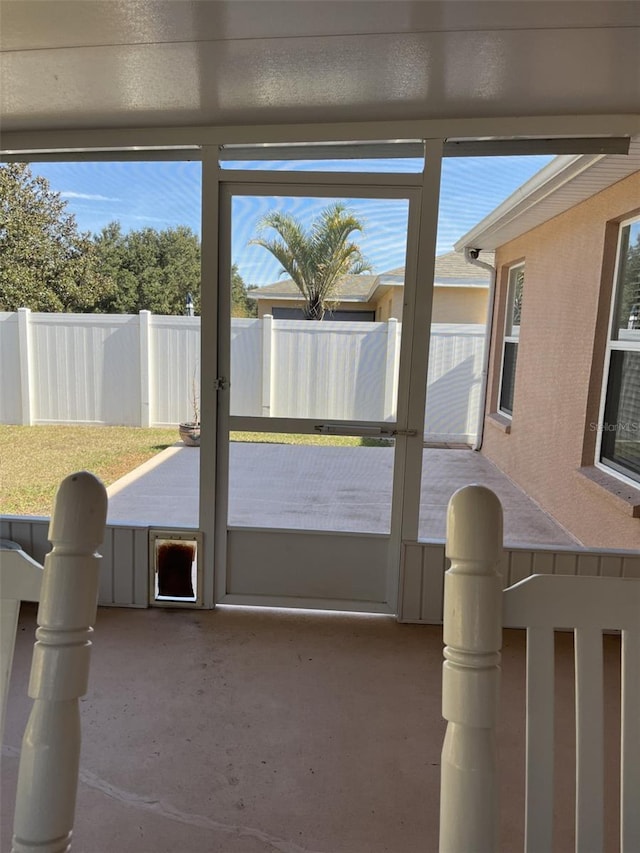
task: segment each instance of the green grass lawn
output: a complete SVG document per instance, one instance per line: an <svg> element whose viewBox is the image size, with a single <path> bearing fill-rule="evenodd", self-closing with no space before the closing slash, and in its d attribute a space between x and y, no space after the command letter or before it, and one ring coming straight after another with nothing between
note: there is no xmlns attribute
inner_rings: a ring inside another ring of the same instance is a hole
<svg viewBox="0 0 640 853"><path fill-rule="evenodd" d="M392 446L393 442L389 439L381 439L366 437L340 436L305 434L269 433L264 432L230 432L230 441L239 441L259 443L289 444L300 445L329 446L346 446L355 447L364 446L375 447Z"/></svg>
<svg viewBox="0 0 640 853"><path fill-rule="evenodd" d="M108 486L156 454L179 441L177 428L155 428L149 429L108 426L70 426L52 425L24 426L0 425L0 513L8 515L50 516L56 488L65 476L79 470L91 470ZM238 441L339 446L388 446L392 443L388 440L342 436L326 436L238 432L231 434L231 440Z"/></svg>
<svg viewBox="0 0 640 853"><path fill-rule="evenodd" d="M0 425L0 511L4 514L29 515L50 515L55 491L61 480L69 474L79 470L90 470L109 485L179 439L176 428L148 429L121 427L87 426L22 426Z"/></svg>

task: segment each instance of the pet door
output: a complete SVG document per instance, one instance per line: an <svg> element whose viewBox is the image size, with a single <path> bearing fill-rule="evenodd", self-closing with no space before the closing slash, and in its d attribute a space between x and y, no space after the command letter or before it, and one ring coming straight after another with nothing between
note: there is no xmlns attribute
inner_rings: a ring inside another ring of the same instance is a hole
<svg viewBox="0 0 640 853"><path fill-rule="evenodd" d="M156 606L202 606L202 573L201 568L202 534L191 531L163 530L151 530L150 535L150 604Z"/></svg>

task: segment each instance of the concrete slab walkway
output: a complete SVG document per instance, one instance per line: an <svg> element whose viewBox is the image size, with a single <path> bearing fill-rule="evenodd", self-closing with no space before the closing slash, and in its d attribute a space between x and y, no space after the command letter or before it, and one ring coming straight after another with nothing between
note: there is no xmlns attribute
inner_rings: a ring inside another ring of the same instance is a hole
<svg viewBox="0 0 640 853"><path fill-rule="evenodd" d="M235 526L267 527L381 533L389 532L393 463L393 448L305 446L232 442L230 453L229 524ZM509 545L546 545L575 546L580 544L488 460L474 450L424 449L419 534L420 539L444 539L447 502L457 489L469 483L481 483L493 489L501 499L505 514L505 542ZM199 449L176 445L160 454L109 488L109 523L131 523L155 526L198 527Z"/></svg>

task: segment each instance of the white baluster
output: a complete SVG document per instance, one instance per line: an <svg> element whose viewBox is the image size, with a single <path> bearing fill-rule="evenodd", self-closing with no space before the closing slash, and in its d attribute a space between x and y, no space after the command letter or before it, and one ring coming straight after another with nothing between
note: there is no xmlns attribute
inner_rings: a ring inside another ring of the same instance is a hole
<svg viewBox="0 0 640 853"><path fill-rule="evenodd" d="M482 486L472 485L459 490L452 498L448 507L446 552L452 567L445 573L444 616L443 716L448 722L442 753L440 825L440 853L494 853L498 848L498 782L495 734L499 700L502 623L502 579L498 571L502 550L502 510L499 500L492 491Z"/></svg>
<svg viewBox="0 0 640 853"><path fill-rule="evenodd" d="M45 558L42 588L29 688L29 696L35 699L23 739L19 770L12 850L16 853L62 853L69 850L75 809L80 747L79 699L87 690L92 627L96 614L100 557L94 552L103 540L107 506L106 490L97 478L85 471L68 476L61 484L56 496L49 534L53 549Z"/></svg>

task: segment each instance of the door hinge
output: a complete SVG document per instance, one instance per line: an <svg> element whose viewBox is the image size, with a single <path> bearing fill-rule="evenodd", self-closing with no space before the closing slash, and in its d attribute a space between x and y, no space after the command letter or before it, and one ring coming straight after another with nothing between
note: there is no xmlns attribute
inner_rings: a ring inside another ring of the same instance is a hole
<svg viewBox="0 0 640 853"><path fill-rule="evenodd" d="M214 390L219 391L227 390L230 386L229 380L225 377L219 377L214 380Z"/></svg>

